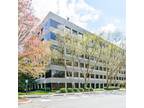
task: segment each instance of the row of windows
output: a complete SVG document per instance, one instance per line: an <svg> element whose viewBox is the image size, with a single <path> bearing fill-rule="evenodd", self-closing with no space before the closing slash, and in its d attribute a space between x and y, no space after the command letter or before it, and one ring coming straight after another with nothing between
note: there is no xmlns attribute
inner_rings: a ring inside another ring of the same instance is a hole
<svg viewBox="0 0 144 108"><path fill-rule="evenodd" d="M53 77L60 78L64 78L65 76L65 72L64 71L60 71L56 70L52 72L50 71L52 70L50 70L46 72L45 76L46 78ZM74 72L72 76L72 72L66 72L66 76L69 77L73 77L71 76L76 77L84 78L84 73ZM91 74L90 74L87 74L87 77L90 78L102 79L106 79L106 75ZM115 77L112 79L117 80L126 80L126 78L124 77ZM42 76L39 77L44 77L44 75L43 73Z"/></svg>
<svg viewBox="0 0 144 108"><path fill-rule="evenodd" d="M94 65L92 68L92 66L89 68L97 70L106 71L106 67L98 66L94 67ZM74 62L74 66L77 67L78 67L78 63L80 67L84 68L84 63L82 63ZM66 64L69 66L72 66L72 62L70 60L66 60ZM85 68L88 68L89 66L89 64L85 64Z"/></svg>
<svg viewBox="0 0 144 108"><path fill-rule="evenodd" d="M106 75L102 75L94 74L90 74L86 76L90 78L102 79L106 79ZM73 77L77 77L84 78L84 74L83 73L75 72L74 71ZM114 80L125 80L125 77L114 77ZM72 77L72 72L67 72L67 77Z"/></svg>
<svg viewBox="0 0 144 108"><path fill-rule="evenodd" d="M72 34L81 36L82 38L83 34L73 29L72 30ZM70 28L66 26L65 27L66 31L71 32L71 28Z"/></svg>
<svg viewBox="0 0 144 108"><path fill-rule="evenodd" d="M43 84L36 84L38 85L34 86L35 90L37 88L41 89L39 88L52 87L52 89L64 88L65 86L65 84L66 84L67 88L73 88L71 87L78 88L84 88L84 83L75 83L71 84L73 83L45 83L47 84L41 83ZM89 83L88 82L87 87L98 88L102 88L107 87L107 83ZM123 87L121 86L125 87L126 86L121 84L115 83L116 84L112 83L111 86L112 86L119 87L117 86Z"/></svg>

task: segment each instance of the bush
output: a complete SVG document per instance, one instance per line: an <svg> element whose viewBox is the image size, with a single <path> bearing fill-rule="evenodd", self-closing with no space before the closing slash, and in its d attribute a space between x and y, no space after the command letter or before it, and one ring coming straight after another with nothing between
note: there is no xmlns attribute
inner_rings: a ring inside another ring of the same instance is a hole
<svg viewBox="0 0 144 108"><path fill-rule="evenodd" d="M84 90L85 92L89 92L91 90L89 88L85 88Z"/></svg>
<svg viewBox="0 0 144 108"><path fill-rule="evenodd" d="M79 92L79 89L77 88L73 88L74 93L75 92Z"/></svg>
<svg viewBox="0 0 144 108"><path fill-rule="evenodd" d="M61 88L60 91L60 93L66 93L67 92L66 88Z"/></svg>
<svg viewBox="0 0 144 108"><path fill-rule="evenodd" d="M67 92L73 92L73 89L71 88L67 88Z"/></svg>
<svg viewBox="0 0 144 108"><path fill-rule="evenodd" d="M81 92L84 92L84 89L83 88L79 88L80 93Z"/></svg>
<svg viewBox="0 0 144 108"><path fill-rule="evenodd" d="M118 87L111 87L107 88L103 88L106 90L118 90L120 88Z"/></svg>
<svg viewBox="0 0 144 108"><path fill-rule="evenodd" d="M93 88L89 88L90 91L93 91Z"/></svg>

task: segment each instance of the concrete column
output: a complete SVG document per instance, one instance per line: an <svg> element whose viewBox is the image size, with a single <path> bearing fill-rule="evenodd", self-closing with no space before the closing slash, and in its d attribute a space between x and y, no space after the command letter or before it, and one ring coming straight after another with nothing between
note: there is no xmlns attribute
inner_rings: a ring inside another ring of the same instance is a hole
<svg viewBox="0 0 144 108"><path fill-rule="evenodd" d="M79 88L82 88L80 86L80 82L77 84L79 84Z"/></svg>
<svg viewBox="0 0 144 108"><path fill-rule="evenodd" d="M75 88L75 84L76 83L72 82L72 87Z"/></svg>
<svg viewBox="0 0 144 108"><path fill-rule="evenodd" d="M43 88L42 83L41 84L41 88Z"/></svg>
<svg viewBox="0 0 144 108"><path fill-rule="evenodd" d="M67 88L67 83L65 83L65 88Z"/></svg>
<svg viewBox="0 0 144 108"><path fill-rule="evenodd" d="M90 87L91 89L91 84L93 83L90 83Z"/></svg>
<svg viewBox="0 0 144 108"><path fill-rule="evenodd" d="M94 89L96 89L96 83L94 83Z"/></svg>
<svg viewBox="0 0 144 108"><path fill-rule="evenodd" d="M37 84L37 89L39 89L39 84Z"/></svg>

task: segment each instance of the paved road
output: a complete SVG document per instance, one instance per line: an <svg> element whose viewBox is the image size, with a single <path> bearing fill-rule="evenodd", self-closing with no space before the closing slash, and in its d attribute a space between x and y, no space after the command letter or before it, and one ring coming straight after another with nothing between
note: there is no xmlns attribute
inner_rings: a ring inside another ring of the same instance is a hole
<svg viewBox="0 0 144 108"><path fill-rule="evenodd" d="M124 93L119 92L109 93L105 92L107 93L94 94L90 94L76 95L59 96L54 96L39 98L31 98L32 100L32 102L27 104L19 104L19 108L125 108L125 93L123 92Z"/></svg>

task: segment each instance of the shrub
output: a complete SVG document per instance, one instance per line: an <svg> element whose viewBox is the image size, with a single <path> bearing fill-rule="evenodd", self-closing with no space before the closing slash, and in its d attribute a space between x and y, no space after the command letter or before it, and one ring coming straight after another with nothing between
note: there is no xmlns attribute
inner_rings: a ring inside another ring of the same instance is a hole
<svg viewBox="0 0 144 108"><path fill-rule="evenodd" d="M85 92L89 92L90 90L90 89L86 87L84 90Z"/></svg>
<svg viewBox="0 0 144 108"><path fill-rule="evenodd" d="M79 92L79 89L77 88L73 88L74 93L75 92Z"/></svg>
<svg viewBox="0 0 144 108"><path fill-rule="evenodd" d="M73 89L71 88L67 88L67 92L73 92Z"/></svg>
<svg viewBox="0 0 144 108"><path fill-rule="evenodd" d="M107 88L103 88L106 90L118 90L120 88L118 87L111 87Z"/></svg>
<svg viewBox="0 0 144 108"><path fill-rule="evenodd" d="M93 91L93 88L89 88L90 91Z"/></svg>
<svg viewBox="0 0 144 108"><path fill-rule="evenodd" d="M66 93L67 92L66 88L61 88L60 91L60 93Z"/></svg>
<svg viewBox="0 0 144 108"><path fill-rule="evenodd" d="M83 88L79 88L80 93L81 92L84 92L84 89Z"/></svg>

